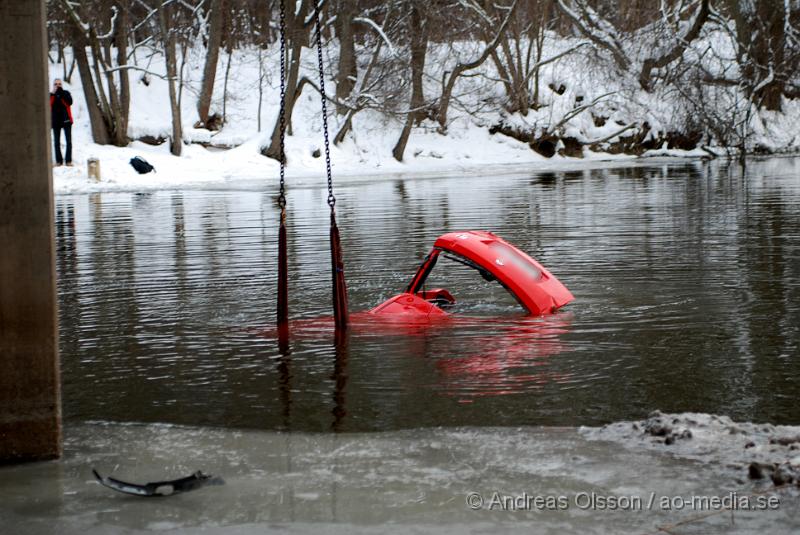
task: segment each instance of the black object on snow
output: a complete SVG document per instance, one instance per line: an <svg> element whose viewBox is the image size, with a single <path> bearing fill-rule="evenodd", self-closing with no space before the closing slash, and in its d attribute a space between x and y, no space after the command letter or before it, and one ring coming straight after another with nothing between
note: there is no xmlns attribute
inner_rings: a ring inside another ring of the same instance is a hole
<svg viewBox="0 0 800 535"><path fill-rule="evenodd" d="M142 158L137 156L130 160L130 165L140 174L145 174L155 170L155 168L148 162Z"/></svg>
<svg viewBox="0 0 800 535"><path fill-rule="evenodd" d="M145 497L161 497L194 490L206 485L220 485L224 484L224 480L220 477L216 477L202 473L202 471L198 471L191 475L183 478L167 481L151 482L143 485L121 481L111 477L103 477L93 468L93 473L98 482L102 485L122 493Z"/></svg>

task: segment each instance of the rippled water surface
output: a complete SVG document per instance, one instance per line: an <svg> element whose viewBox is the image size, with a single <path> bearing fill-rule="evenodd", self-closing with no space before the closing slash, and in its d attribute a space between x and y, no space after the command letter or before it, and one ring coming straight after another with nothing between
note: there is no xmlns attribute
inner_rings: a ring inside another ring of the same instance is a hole
<svg viewBox="0 0 800 535"><path fill-rule="evenodd" d="M554 317L528 318L504 290L458 264L434 273L430 283L450 289L458 301L458 320L432 328L354 329L337 347L329 330L312 319L331 314L326 190L300 187L289 191L290 305L296 324L289 352L280 351L271 328L275 310L277 211L274 188L233 191L172 191L61 196L56 198L61 347L65 418L76 420L152 421L272 429L359 431L435 426L583 425L640 417L650 410L720 412L738 419L797 424L800 418L800 159L775 158L751 162L746 170L720 162L654 162L570 172L367 182L337 187L337 212L344 248L351 310L366 310L403 289L438 234L463 229L490 229L544 263L577 298Z"/></svg>

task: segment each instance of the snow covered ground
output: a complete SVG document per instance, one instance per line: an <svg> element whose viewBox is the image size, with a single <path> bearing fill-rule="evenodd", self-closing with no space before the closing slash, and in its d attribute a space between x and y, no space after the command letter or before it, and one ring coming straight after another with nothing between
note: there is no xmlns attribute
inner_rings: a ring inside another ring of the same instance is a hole
<svg viewBox="0 0 800 535"><path fill-rule="evenodd" d="M543 56L560 58L543 66L538 76L538 105L523 115L504 111L506 96L493 63L487 60L473 75L459 80L450 109L446 134L437 133L438 124L428 119L413 129L402 163L393 159L392 152L404 124L402 109L365 109L354 116L352 129L341 144L331 147L334 175L341 180L405 176L476 174L540 169L581 168L599 160L632 160L634 156L608 153L621 135L642 134L643 140L658 146L643 156L700 157L726 153L699 116L706 112L670 85L659 84L649 93L640 88L634 75L607 68L581 39L547 33ZM260 149L267 144L277 117L279 100L277 46L260 52L255 48L236 49L231 56L220 54L211 113L227 115L223 128L216 132L195 128L199 118L196 109L204 61L203 47L189 48L183 73L181 108L185 144L181 158L169 155L168 142L156 147L135 141L125 148L92 144L88 114L78 71L65 86L74 96L74 167L54 168L54 185L56 193L205 187L226 188L277 181L278 162L260 155ZM314 156L323 146L319 93L306 85L292 115L292 135L287 138L288 177L290 185L322 183L324 158ZM162 78L131 70L131 104L128 133L131 138L168 138L172 130L167 84ZM782 112L751 109L746 144L750 150L784 153L800 151L796 125L800 123L800 100L784 99ZM427 101L434 101L441 91L441 73L479 54L481 43L460 42L430 45L424 82ZM747 108L737 87L704 87L708 115L718 117L717 129L729 128L729 143L736 143L737 118ZM544 157L524 143L502 134L489 135L489 127L500 124L508 129L574 141L584 146L583 157ZM698 149L687 151L666 149L665 138L706 129ZM690 58L709 47L726 51L724 31L707 33L686 52ZM157 74L165 71L163 57L139 49L135 64ZM154 165L158 173L140 177L127 163L138 154ZM312 79L317 75L314 54L304 51L300 73ZM87 180L86 160L93 157L100 159L101 182ZM735 67L734 59L704 59L708 72ZM335 65L338 49L333 41L324 50L328 65ZM330 110L330 129L332 138L345 118ZM51 79L63 76L63 64L50 64ZM370 56L369 49L361 47L359 61ZM225 94L225 73L230 60L231 68ZM335 85L329 71L329 92Z"/></svg>
<svg viewBox="0 0 800 535"><path fill-rule="evenodd" d="M157 147L136 141L123 148L93 144L88 127L77 126L74 131L74 167L54 167L54 192L59 193L73 193L107 191L141 191L161 189L261 187L265 184L277 185L279 167L277 162L259 154L260 138L256 136L233 149L222 151L205 148L199 145L186 145L182 157L171 156L167 142ZM415 176L491 175L498 172L515 173L527 171L587 167L601 161L633 161L634 156L589 153L585 161L558 156L548 159L535 153L523 143L500 135L492 136L485 130L475 128L456 136L444 137L434 133L413 136L409 144L410 155L402 163L392 159L360 155L358 146L351 142L341 148L332 148L332 166L336 182ZM289 138L287 153L290 164L287 170L288 187L325 183L324 159L310 155L319 145L310 139ZM140 175L129 165L129 160L135 156L143 157L155 167L156 173ZM87 177L86 161L90 158L99 158L102 180L98 182ZM693 156L700 157L703 151L696 151Z"/></svg>
<svg viewBox="0 0 800 535"><path fill-rule="evenodd" d="M277 181L278 162L260 155L260 148L267 143L277 114L278 90L274 58L266 56L261 60L266 68L260 133L258 127L259 81L258 56L254 50L234 51L226 107L228 120L220 132L192 128L197 121L196 100L202 69L202 58L196 50L188 56L182 104L185 144L182 157L171 156L167 142L157 147L136 141L124 148L93 144L82 87L76 70L66 87L75 99L73 110L74 167L54 168L54 188L56 193L141 190L206 187L223 188ZM468 113L454 105L447 135L436 133L433 123L427 122L412 132L403 162L398 162L390 155L402 127L400 120L369 109L355 115L353 132L338 146L330 148L335 178L346 180L404 175L481 174L538 169L578 168L599 160L630 160L635 157L586 151L583 159L557 156L546 158L533 151L528 145L501 134L489 135L488 126L500 116L496 109ZM324 180L324 159L312 154L322 148L319 94L307 87L296 106L293 118L293 135L287 139L288 177L290 185L308 184ZM140 72L132 72L129 137L168 137L171 130L168 94L165 80L151 76L145 85ZM531 125L550 123L569 111L582 86L589 90L588 99L605 90L582 74L566 78L572 84L563 96L546 89L553 104L523 117L507 118L511 123ZM568 133L585 141L606 137L619 126L611 120L606 126L595 126L588 111L567 122ZM563 80L566 73L578 72L569 58L549 64L540 84ZM220 113L223 107L223 78L227 56L222 54L211 112ZM139 155L155 166L156 174L139 175L127 164L131 158ZM646 155L693 157L708 156L700 149L693 151L656 150ZM86 159L99 158L102 178L99 183L87 178ZM464 100L480 101L481 90L467 83ZM155 56L148 68L156 72L164 71L161 59ZM63 76L62 64L51 64L51 79ZM611 103L605 103L598 109L609 114L625 114L631 110L612 111ZM336 132L341 118L331 114L331 136ZM229 150L206 148L198 143L235 147ZM440 51L441 61L448 61L447 51ZM668 112L663 104L658 107L662 116ZM311 75L313 63L303 67ZM657 121L651 112L647 117L652 123Z"/></svg>

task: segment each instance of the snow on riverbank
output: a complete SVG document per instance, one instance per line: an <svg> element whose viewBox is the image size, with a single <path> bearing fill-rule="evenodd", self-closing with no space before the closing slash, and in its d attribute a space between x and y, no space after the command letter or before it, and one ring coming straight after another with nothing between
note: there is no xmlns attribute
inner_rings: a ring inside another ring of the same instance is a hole
<svg viewBox="0 0 800 535"><path fill-rule="evenodd" d="M101 191L132 191L179 188L257 186L266 182L277 183L278 162L260 155L260 148L267 143L277 112L277 79L274 58L263 59L266 69L260 133L258 127L258 59L254 50L234 52L228 89L226 125L218 132L192 128L197 119L195 106L201 73L202 57L195 51L188 57L181 109L186 144L181 157L171 156L167 143L155 146L135 141L125 148L93 144L80 78L76 71L65 88L72 92L75 102L73 110L74 167L54 168L54 187L56 194ZM403 162L396 161L390 154L402 127L400 120L368 109L355 116L353 131L339 146L331 146L334 173L341 181L406 175L487 174L502 172L582 167L598 160L632 160L634 156L599 153L586 151L583 158L545 157L533 151L527 144L501 134L489 135L487 125L499 117L497 110L469 114L455 110L446 136L436 133L433 123L427 122L412 131ZM323 183L324 158L313 156L322 146L319 94L307 88L297 103L293 116L293 135L287 138L288 178L291 186ZM146 136L167 138L171 130L168 93L165 81L151 76L146 85L138 73L131 77L131 102L129 134L134 139ZM588 116L579 115L573 121L586 136L597 137L607 133L608 127L594 127ZM140 176L127 163L138 154L155 166L158 173ZM87 178L86 162L87 158L99 158L102 179L99 183ZM220 112L223 107L222 89L224 69L220 67L212 111ZM703 150L684 152L658 149L647 154L653 156L708 156ZM549 76L542 79L543 84L568 71L568 66L556 61ZM62 75L63 65L53 64L50 69L51 80ZM163 69L160 58L154 58L148 68L160 73ZM331 119L331 136L336 132L340 118L334 115ZM199 143L236 147L229 150L206 148ZM557 97L562 108L574 92L571 88L566 98ZM527 121L546 120L531 113ZM303 67L311 75L313 63ZM552 109L540 113L554 114Z"/></svg>
<svg viewBox="0 0 800 535"><path fill-rule="evenodd" d="M76 128L74 135L74 167L53 168L55 193L75 193L105 191L134 191L181 188L217 188L262 187L267 183L277 185L279 167L276 161L262 156L259 151L260 139L256 137L233 149L222 151L205 148L199 145L186 145L182 157L171 156L167 143L155 147L135 140L127 147L102 146L91 143L88 129ZM415 136L409 144L410 157L401 163L391 158L368 161L359 156L359 148L352 143L331 150L333 170L337 183L408 176L441 176L531 172L541 170L587 167L602 161L633 161L634 156L588 153L586 160L558 157L547 159L535 153L524 144L502 136L490 136L485 130L473 129L456 138L429 134ZM287 170L288 186L324 185L324 159L312 157L312 151L319 147L310 139L290 139L286 155L291 163ZM156 172L140 176L129 164L129 159L139 155L156 167ZM87 178L87 158L99 158L102 180L98 182ZM701 151L686 155L700 157Z"/></svg>
<svg viewBox="0 0 800 535"><path fill-rule="evenodd" d="M791 426L734 422L729 417L700 413L665 414L655 410L646 420L629 422L617 422L598 428L581 428L581 432L586 438L620 443L630 450L644 450L668 453L680 458L689 459L732 469L736 477L742 481L746 478L771 480L775 485L792 484L800 485L800 426Z"/></svg>

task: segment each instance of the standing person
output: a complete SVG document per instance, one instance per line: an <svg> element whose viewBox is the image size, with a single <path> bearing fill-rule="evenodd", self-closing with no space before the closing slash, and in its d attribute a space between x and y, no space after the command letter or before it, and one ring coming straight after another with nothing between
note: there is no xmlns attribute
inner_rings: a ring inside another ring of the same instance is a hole
<svg viewBox="0 0 800 535"><path fill-rule="evenodd" d="M51 121L54 138L54 142L56 161L56 166L61 166L65 160L67 166L72 166L72 150L71 127L73 123L71 108L73 101L70 92L63 89L61 79L55 79L53 89L50 95ZM65 158L62 158L61 148L60 143L61 131L63 129L66 143L66 151Z"/></svg>

